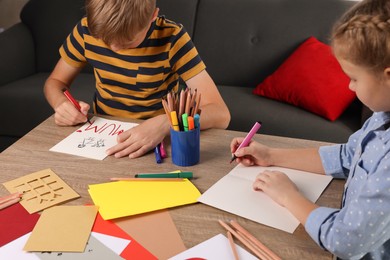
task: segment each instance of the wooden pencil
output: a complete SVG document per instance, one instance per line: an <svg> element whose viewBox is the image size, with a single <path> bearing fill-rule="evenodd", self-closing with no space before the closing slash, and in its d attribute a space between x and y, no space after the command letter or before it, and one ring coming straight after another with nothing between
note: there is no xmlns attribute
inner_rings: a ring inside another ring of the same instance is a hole
<svg viewBox="0 0 390 260"><path fill-rule="evenodd" d="M282 259L278 256L262 243L258 240L251 234L235 221L231 219L230 223L233 227L246 237L258 247L263 251L273 260L279 260Z"/></svg>
<svg viewBox="0 0 390 260"><path fill-rule="evenodd" d="M196 114L198 114L196 113L200 114L200 112L198 113L200 102L201 98L201 93L199 93L198 98L196 101L195 106L194 110L193 108L192 116L194 116Z"/></svg>
<svg viewBox="0 0 390 260"><path fill-rule="evenodd" d="M219 223L234 236L239 240L247 247L258 257L265 260L268 259L266 254L258 248L254 246L246 240L243 236L239 234L232 228L227 224L221 220L219 220Z"/></svg>
<svg viewBox="0 0 390 260"><path fill-rule="evenodd" d="M3 209L14 204L19 202L21 199L22 194L18 192L6 196L2 198L0 198L0 209Z"/></svg>
<svg viewBox="0 0 390 260"><path fill-rule="evenodd" d="M239 260L239 258L235 243L234 242L231 232L227 231L227 235L229 242L230 245L232 249L233 255L235 259L235 260Z"/></svg>
<svg viewBox="0 0 390 260"><path fill-rule="evenodd" d="M192 96L191 91L188 91L186 98L185 107L185 113L188 115L190 111L191 100Z"/></svg>
<svg viewBox="0 0 390 260"><path fill-rule="evenodd" d="M168 119L171 125L172 126L173 126L172 124L172 120L170 114L171 111L170 111L166 100L164 99L162 99L162 104Z"/></svg>

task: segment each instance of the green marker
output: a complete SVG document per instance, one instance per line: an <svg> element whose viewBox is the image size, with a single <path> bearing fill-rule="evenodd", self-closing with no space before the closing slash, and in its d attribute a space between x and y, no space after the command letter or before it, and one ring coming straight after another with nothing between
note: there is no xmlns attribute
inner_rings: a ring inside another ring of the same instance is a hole
<svg viewBox="0 0 390 260"><path fill-rule="evenodd" d="M183 114L182 115L182 120L184 131L188 131L189 130L188 123L188 115L189 114L185 113Z"/></svg>
<svg viewBox="0 0 390 260"><path fill-rule="evenodd" d="M179 172L175 173L143 173L137 174L136 173L135 178L186 178L190 179L193 177L193 173L191 172Z"/></svg>

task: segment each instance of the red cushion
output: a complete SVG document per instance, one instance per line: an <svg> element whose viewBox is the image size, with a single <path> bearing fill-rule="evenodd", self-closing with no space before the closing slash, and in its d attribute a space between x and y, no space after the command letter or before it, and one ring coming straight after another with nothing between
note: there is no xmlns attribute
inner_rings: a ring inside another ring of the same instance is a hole
<svg viewBox="0 0 390 260"><path fill-rule="evenodd" d="M333 55L330 46L318 41L315 37L310 37L295 50L292 54L273 74L269 76L253 90L254 94L289 103L302 108L319 115L332 121L336 120L356 97L355 93L348 88L350 80L344 73L335 57Z"/></svg>

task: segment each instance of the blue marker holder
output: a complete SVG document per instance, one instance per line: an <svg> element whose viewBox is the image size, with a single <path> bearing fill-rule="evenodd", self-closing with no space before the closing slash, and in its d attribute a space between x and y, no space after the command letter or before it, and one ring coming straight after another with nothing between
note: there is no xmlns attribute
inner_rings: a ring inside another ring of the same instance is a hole
<svg viewBox="0 0 390 260"><path fill-rule="evenodd" d="M192 166L198 163L200 158L200 128L196 128L189 131L176 131L170 128L171 144L171 151L172 161L175 165L180 166Z"/></svg>

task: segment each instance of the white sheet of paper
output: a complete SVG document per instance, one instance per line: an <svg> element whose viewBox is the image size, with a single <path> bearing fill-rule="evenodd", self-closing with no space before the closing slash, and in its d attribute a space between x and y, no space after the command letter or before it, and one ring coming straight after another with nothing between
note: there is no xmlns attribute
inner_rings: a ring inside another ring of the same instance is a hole
<svg viewBox="0 0 390 260"><path fill-rule="evenodd" d="M31 234L31 232L28 233L20 237L1 247L0 248L0 259L8 259L27 260L38 260L40 259L35 253L23 251L23 249L28 239Z"/></svg>
<svg viewBox="0 0 390 260"><path fill-rule="evenodd" d="M90 118L92 124L86 123L81 127L50 149L51 151L75 155L93 159L102 160L107 157L106 150L117 144L117 136L121 133L137 125L138 124L132 123L124 122L97 117Z"/></svg>
<svg viewBox="0 0 390 260"><path fill-rule="evenodd" d="M178 254L169 259L170 260L196 259L218 260L222 259L227 260L233 260L235 259L228 239L222 234L219 234L187 250ZM259 259L238 245L236 245L237 252L240 260L254 260Z"/></svg>
<svg viewBox="0 0 390 260"><path fill-rule="evenodd" d="M114 252L119 255L123 252L124 249L128 246L131 241L126 239L116 237L96 232L91 232L91 235L94 237Z"/></svg>
<svg viewBox="0 0 390 260"><path fill-rule="evenodd" d="M316 201L332 179L333 177L296 170L278 167L269 167L253 166L249 167L239 164L228 174L222 178L205 192L197 201L223 210L257 222L266 225L291 233L298 227L299 221L285 208L281 206L268 197L265 193L253 190L252 185L257 175L264 170L274 170L281 171L287 174L306 198L313 202Z"/></svg>

